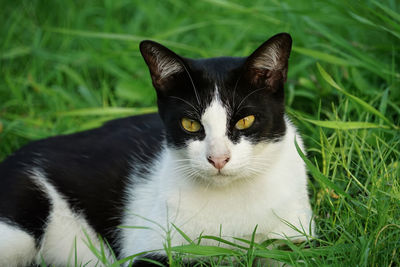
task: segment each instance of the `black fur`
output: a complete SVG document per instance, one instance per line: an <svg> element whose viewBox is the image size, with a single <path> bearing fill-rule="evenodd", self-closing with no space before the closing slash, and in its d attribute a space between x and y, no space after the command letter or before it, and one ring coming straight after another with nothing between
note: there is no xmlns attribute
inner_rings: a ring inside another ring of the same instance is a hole
<svg viewBox="0 0 400 267"><path fill-rule="evenodd" d="M39 190L29 178L29 170L39 167L47 176L48 180L63 194L75 210L82 211L91 226L111 244L115 244L115 229L120 223L123 201L124 188L128 175L133 170L132 161L135 160L136 166L140 167L147 164L156 156L162 145L163 135L162 124L157 114L151 114L116 120L112 121L97 129L70 135L54 137L32 143L20 150L0 164L0 176L1 180L0 193L0 217L9 220L28 232L33 233L38 243L43 232L43 227L49 214L50 204L43 192Z"/></svg>

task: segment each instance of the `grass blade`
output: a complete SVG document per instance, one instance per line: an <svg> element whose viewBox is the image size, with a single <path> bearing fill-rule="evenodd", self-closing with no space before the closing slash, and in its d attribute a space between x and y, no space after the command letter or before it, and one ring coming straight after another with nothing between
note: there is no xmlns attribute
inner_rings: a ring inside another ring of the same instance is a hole
<svg viewBox="0 0 400 267"><path fill-rule="evenodd" d="M139 114L152 113L157 111L157 107L132 108L110 107L108 108L92 108L80 109L62 112L58 113L59 116L95 116L116 115L134 115Z"/></svg>
<svg viewBox="0 0 400 267"><path fill-rule="evenodd" d="M171 223L172 225L179 233L188 243L193 244L193 241L189 238L190 237L186 235L182 230L178 228L175 224Z"/></svg>
<svg viewBox="0 0 400 267"><path fill-rule="evenodd" d="M367 103L363 100L347 92L336 83L333 79L323 68L319 63L317 63L317 67L321 75L324 79L329 84L358 104L368 111L374 114L380 118L392 127L395 128L399 128L390 122L390 120L386 118L383 114L369 104Z"/></svg>
<svg viewBox="0 0 400 267"><path fill-rule="evenodd" d="M381 128L388 129L391 128L385 125L379 125L374 123L364 122L354 122L334 121L324 121L302 118L302 120L309 122L313 124L321 127L334 129L347 130L362 129Z"/></svg>
<svg viewBox="0 0 400 267"><path fill-rule="evenodd" d="M219 241L217 242L223 243L229 245L233 247L236 247L242 249L248 249L248 247L245 247L238 244L236 244L227 240L220 238L221 237L212 236L204 235L206 236L201 236L201 239L205 239Z"/></svg>
<svg viewBox="0 0 400 267"><path fill-rule="evenodd" d="M319 51L301 47L292 47L293 51L304 55L308 56L333 64L344 66L355 66L354 62L337 57L330 54Z"/></svg>
<svg viewBox="0 0 400 267"><path fill-rule="evenodd" d="M236 255L240 255L242 254L237 251L226 248L214 246L204 246L200 245L190 244L191 245L187 245L175 246L171 248L172 251L180 253L187 253L195 255L207 256L211 257L212 256L219 256L228 255L232 256Z"/></svg>
<svg viewBox="0 0 400 267"><path fill-rule="evenodd" d="M331 181L314 166L311 162L304 154L301 150L296 140L295 141L295 145L298 153L305 163L308 169L313 176L319 183L328 187L334 190L335 190L335 192L340 194L348 198L351 198L351 196L341 188L335 184Z"/></svg>
<svg viewBox="0 0 400 267"><path fill-rule="evenodd" d="M116 40L134 42L139 42L143 40L152 39L158 42L160 42L173 48L177 48L188 51L195 52L199 54L204 54L205 52L201 49L191 46L175 42L164 40L155 39L151 37L147 36L142 36L116 33L100 32L87 31L70 29L63 28L59 28L48 27L46 30L57 33L77 36L89 38L94 38L103 39Z"/></svg>

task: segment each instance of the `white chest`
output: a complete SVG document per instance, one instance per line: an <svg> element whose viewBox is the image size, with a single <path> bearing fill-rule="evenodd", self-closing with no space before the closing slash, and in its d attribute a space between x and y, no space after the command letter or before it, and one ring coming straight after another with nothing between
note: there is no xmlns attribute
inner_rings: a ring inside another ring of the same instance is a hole
<svg viewBox="0 0 400 267"><path fill-rule="evenodd" d="M145 184L138 185L129 193L132 197L127 206L127 215L124 219L124 226L139 227L122 229L123 251L124 257L137 253L157 249L162 249L168 238L172 246L182 244L186 242L175 228L176 227L183 231L193 241L201 235L210 235L219 236L232 241L232 237L250 238L257 225L256 241L261 241L271 238L295 237L301 235L289 226L284 221L308 232L312 215L308 199L306 185L306 175L303 163L296 154L288 153L288 155L294 155L294 159L290 158L282 159L278 161L262 175L249 181L243 181L239 180L227 187L219 188L208 187L204 185L198 185L174 172L172 165L168 164L168 157L163 158L159 164L159 168ZM287 168L285 164L285 160L291 160L292 168ZM203 239L202 244L212 244L211 240L210 243Z"/></svg>
<svg viewBox="0 0 400 267"><path fill-rule="evenodd" d="M270 232L277 220L266 220L274 217L271 206L266 204L261 197L247 194L243 192L239 196L238 192L225 192L222 196L215 192L210 192L206 190L189 190L176 188L176 190L167 193L152 194L154 198L150 200L145 197L136 200L131 204L135 207L135 214L126 217L125 225L142 227L143 226L150 229L125 229L124 233L131 254L140 252L144 250L161 249L168 238L171 238L171 245L179 245L185 243L183 238L174 227L177 227L193 240L197 239L201 234L206 235L222 236L227 239L234 237L246 237L251 235L256 225L263 229L258 232Z"/></svg>

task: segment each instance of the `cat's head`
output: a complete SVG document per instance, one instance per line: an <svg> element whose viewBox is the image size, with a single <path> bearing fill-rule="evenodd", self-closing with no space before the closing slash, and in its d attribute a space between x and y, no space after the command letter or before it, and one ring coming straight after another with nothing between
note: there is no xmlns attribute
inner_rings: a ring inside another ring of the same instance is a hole
<svg viewBox="0 0 400 267"><path fill-rule="evenodd" d="M152 41L143 41L140 45L140 50L149 68L154 88L156 88L159 113L165 125L168 146L181 156L178 163L188 176L205 181L210 184L223 185L240 178L248 178L262 172L266 167L262 159L262 151L269 143L276 142L285 134L284 105L284 84L286 80L292 40L289 34L282 33L272 37L253 52L249 57L239 58L226 57L203 59L192 59L181 57L162 45Z"/></svg>

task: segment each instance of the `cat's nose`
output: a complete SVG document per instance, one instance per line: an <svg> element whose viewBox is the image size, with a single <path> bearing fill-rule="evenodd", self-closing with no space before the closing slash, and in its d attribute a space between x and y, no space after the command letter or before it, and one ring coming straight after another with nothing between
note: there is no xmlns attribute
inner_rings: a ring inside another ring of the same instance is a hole
<svg viewBox="0 0 400 267"><path fill-rule="evenodd" d="M226 164L230 159L230 157L225 155L223 156L208 156L207 159L209 163L213 165L216 169L221 170Z"/></svg>

